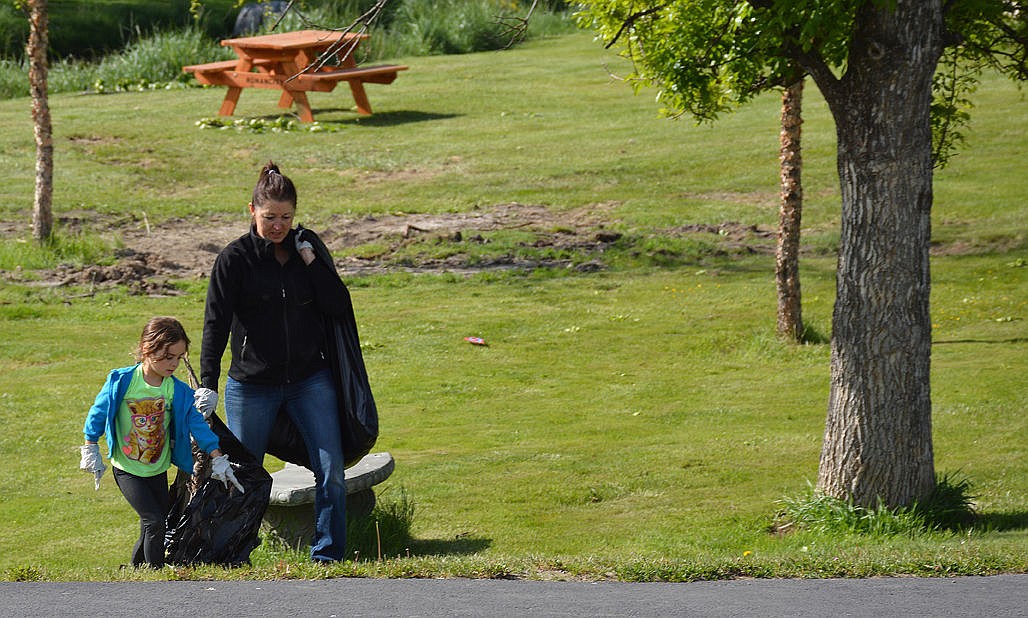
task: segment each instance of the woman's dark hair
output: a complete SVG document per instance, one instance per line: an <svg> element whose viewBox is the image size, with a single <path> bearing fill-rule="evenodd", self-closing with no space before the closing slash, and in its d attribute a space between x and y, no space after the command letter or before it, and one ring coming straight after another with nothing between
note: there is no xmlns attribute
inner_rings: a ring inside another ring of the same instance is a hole
<svg viewBox="0 0 1028 618"><path fill-rule="evenodd" d="M297 194L293 182L286 176L281 173L277 164L269 160L262 169L253 192L252 202L255 208L259 208L269 201L285 202L292 203L295 208L297 201Z"/></svg>
<svg viewBox="0 0 1028 618"><path fill-rule="evenodd" d="M142 332L135 354L137 361L141 361L145 358L157 354L169 346L181 341L185 342L187 351L190 342L183 326L178 320L172 317L154 317L147 323Z"/></svg>

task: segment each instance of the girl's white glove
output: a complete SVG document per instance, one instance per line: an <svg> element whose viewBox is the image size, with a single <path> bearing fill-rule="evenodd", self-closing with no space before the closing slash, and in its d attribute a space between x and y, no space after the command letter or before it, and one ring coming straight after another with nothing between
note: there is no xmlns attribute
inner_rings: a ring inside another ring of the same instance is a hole
<svg viewBox="0 0 1028 618"><path fill-rule="evenodd" d="M222 482L227 489L230 482L242 493L246 493L243 487L236 478L227 454L216 457L212 458L211 477Z"/></svg>
<svg viewBox="0 0 1028 618"><path fill-rule="evenodd" d="M100 481L107 467L103 462L100 453L98 444L94 443L80 446L81 457L80 464L80 469L94 474L95 488L97 491L100 485Z"/></svg>

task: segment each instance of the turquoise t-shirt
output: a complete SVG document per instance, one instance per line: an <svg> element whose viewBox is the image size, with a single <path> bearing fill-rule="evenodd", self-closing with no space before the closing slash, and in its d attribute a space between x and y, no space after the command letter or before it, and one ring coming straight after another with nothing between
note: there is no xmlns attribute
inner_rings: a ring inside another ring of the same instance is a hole
<svg viewBox="0 0 1028 618"><path fill-rule="evenodd" d="M119 443L113 451L112 465L128 473L142 477L154 476L169 470L171 462L171 450L169 442L169 429L171 420L174 386L172 378L165 378L158 388L145 383L141 364L135 371L125 395L120 404L115 423Z"/></svg>

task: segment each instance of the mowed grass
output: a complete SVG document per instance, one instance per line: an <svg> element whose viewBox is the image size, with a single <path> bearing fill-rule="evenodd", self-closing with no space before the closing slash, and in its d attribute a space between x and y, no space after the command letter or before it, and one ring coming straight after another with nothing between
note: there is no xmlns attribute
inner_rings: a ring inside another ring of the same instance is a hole
<svg viewBox="0 0 1028 618"><path fill-rule="evenodd" d="M382 423L378 449L393 453L398 467L380 493L386 503L404 491L416 507L410 543L382 548L389 559L314 570L298 555L267 546L255 551L253 568L199 571L203 577L314 577L334 574L617 577L622 579L1024 572L1028 565L1028 466L1025 462L1028 270L1025 266L1025 106L1016 89L991 76L982 90L970 147L937 177L935 215L939 254L933 260L933 424L937 470L970 477L983 524L972 533L875 538L768 533L781 497L804 493L816 475L828 395L828 345L789 346L774 340L773 257L714 258L668 268L642 267L587 274L550 273L414 276L399 273L349 281ZM770 96L711 127L658 118L651 94L636 96L605 73L626 68L582 34L534 43L517 51L454 57L401 59L413 68L388 87L368 87L376 116L357 119L344 92L312 95L317 116L332 132L272 134L199 130L194 121L214 115L224 91L214 89L55 98L56 215L165 218L238 212L242 215L259 163L272 157L299 183L303 223L336 213L449 212L517 201L559 208L612 204L611 225L643 234L690 222L775 225L777 101ZM99 493L77 468L82 419L109 369L126 364L142 325L151 314L177 314L198 343L202 325L204 281L182 283L182 296L154 298L4 284L0 291L0 413L5 429L0 435L0 571L5 578L104 579L148 576L120 571L137 533L136 517L107 476ZM821 334L830 332L838 212L832 124L812 87L805 110L808 257L803 258L804 318ZM0 102L0 157L10 180L1 186L0 220L27 220L32 191L32 146L27 101ZM239 114L278 114L273 93L244 92ZM467 345L465 336L483 336L489 347Z"/></svg>

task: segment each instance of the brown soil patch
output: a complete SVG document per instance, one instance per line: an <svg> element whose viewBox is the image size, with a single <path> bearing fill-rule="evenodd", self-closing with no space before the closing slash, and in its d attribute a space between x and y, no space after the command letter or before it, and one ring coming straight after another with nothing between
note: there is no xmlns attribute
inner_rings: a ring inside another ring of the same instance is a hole
<svg viewBox="0 0 1028 618"><path fill-rule="evenodd" d="M532 247L589 255L602 254L602 250L622 237L611 228L617 223L612 214L616 204L597 204L574 210L556 210L540 205L510 203L458 213L369 215L355 218L333 215L321 226L311 226L337 256L354 247L375 246L377 251L363 252L361 257L337 257L336 265L343 277L395 271L468 273L491 269L554 267L568 266L558 261L525 261L501 255L484 262L480 257L472 263L461 250L444 259L425 259L396 266L395 253L410 244L421 242L472 243L485 242L480 233L514 229L532 232ZM0 272L5 279L50 286L87 286L93 289L122 285L139 294L174 294L173 280L207 277L217 254L224 246L247 231L249 222L242 216L217 215L208 217L172 218L156 223L137 216L105 217L89 211L62 216L55 227L63 233L88 231L107 237L118 244L113 265L61 266L50 271ZM715 225L693 225L660 231L665 235L712 234L728 245L758 247L752 250L773 251L774 231L730 223ZM24 222L0 222L0 237L24 237ZM577 265L580 270L601 270L605 265L598 259Z"/></svg>

